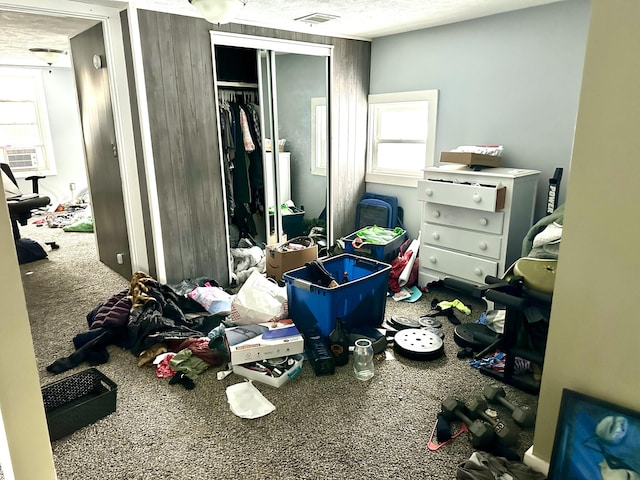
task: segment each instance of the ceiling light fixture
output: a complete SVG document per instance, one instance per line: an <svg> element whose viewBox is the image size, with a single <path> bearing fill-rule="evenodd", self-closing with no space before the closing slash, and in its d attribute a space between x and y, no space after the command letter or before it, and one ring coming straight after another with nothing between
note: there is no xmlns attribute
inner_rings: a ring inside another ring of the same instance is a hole
<svg viewBox="0 0 640 480"><path fill-rule="evenodd" d="M37 57L47 63L49 66L62 60L67 55L66 51L54 49L44 48L30 48L29 51L33 53Z"/></svg>
<svg viewBox="0 0 640 480"><path fill-rule="evenodd" d="M246 0L188 0L192 5L197 8L204 18L210 22L216 24L223 24L228 23L233 20L242 7L246 5Z"/></svg>

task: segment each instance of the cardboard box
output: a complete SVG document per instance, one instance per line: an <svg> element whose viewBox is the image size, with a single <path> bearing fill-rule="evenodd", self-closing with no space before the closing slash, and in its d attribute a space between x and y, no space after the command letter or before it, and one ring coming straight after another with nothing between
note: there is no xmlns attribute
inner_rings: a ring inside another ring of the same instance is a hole
<svg viewBox="0 0 640 480"><path fill-rule="evenodd" d="M231 361L231 365L240 365L246 363L259 361L279 357L284 357L303 353L304 349L304 339L301 334L291 335L292 336L268 339L264 339L263 334L229 347Z"/></svg>
<svg viewBox="0 0 640 480"><path fill-rule="evenodd" d="M251 363L240 365L233 365L232 370L235 373L249 379L263 383L278 388L290 380L296 377L302 371L303 355L296 355L294 364L285 370L283 372L280 376L276 376L266 371L262 372L250 367L256 364Z"/></svg>
<svg viewBox="0 0 640 480"><path fill-rule="evenodd" d="M280 282L285 273L303 266L308 262L317 260L318 256L318 249L317 244L313 245L300 250L288 251L279 251L278 248L281 245L268 245L265 250L266 260L266 275Z"/></svg>
<svg viewBox="0 0 640 480"><path fill-rule="evenodd" d="M441 152L440 162L445 163L454 163L463 164L469 166L499 167L501 164L501 157L497 156L473 153L469 152Z"/></svg>

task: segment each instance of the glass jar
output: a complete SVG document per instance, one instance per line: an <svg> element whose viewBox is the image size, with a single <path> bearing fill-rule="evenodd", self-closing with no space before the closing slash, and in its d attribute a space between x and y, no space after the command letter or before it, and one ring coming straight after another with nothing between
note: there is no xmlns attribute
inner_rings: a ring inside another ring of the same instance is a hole
<svg viewBox="0 0 640 480"><path fill-rule="evenodd" d="M353 368L356 378L363 381L368 380L374 376L373 351L372 342L367 339L359 339L355 341L355 347L353 353Z"/></svg>

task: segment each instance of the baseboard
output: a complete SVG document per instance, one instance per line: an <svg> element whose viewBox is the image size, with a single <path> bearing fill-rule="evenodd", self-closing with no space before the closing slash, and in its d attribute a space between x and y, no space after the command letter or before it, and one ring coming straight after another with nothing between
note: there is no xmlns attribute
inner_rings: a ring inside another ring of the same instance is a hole
<svg viewBox="0 0 640 480"><path fill-rule="evenodd" d="M525 452L523 462L533 470L541 473L548 477L549 467L549 463L541 459L533 454L533 445Z"/></svg>

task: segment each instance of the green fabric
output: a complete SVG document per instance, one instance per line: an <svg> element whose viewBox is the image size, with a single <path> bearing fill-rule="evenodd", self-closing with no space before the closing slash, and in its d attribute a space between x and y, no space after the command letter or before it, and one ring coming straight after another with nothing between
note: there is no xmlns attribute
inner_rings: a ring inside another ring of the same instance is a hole
<svg viewBox="0 0 640 480"><path fill-rule="evenodd" d="M198 357L193 355L193 353L190 349L186 348L176 354L169 362L170 367L176 372L182 372L189 378L193 380L197 378L198 375L206 370L209 366L203 360Z"/></svg>
<svg viewBox="0 0 640 480"><path fill-rule="evenodd" d="M436 304L442 309L454 307L465 314L470 316L471 310L467 306L458 299L454 299L453 301L443 301Z"/></svg>
<svg viewBox="0 0 640 480"><path fill-rule="evenodd" d="M362 228L356 232L357 237L361 238L364 242L377 245L386 245L398 236L403 235L405 231L401 228L396 226L393 230L373 225L375 226Z"/></svg>
<svg viewBox="0 0 640 480"><path fill-rule="evenodd" d="M93 232L94 230L93 224L92 217L88 217L67 226L63 227L63 231L68 232Z"/></svg>

